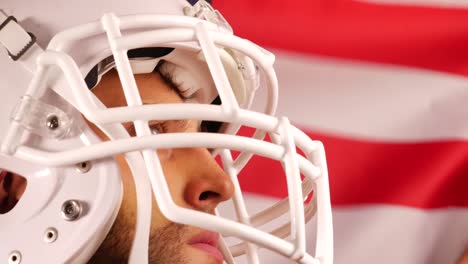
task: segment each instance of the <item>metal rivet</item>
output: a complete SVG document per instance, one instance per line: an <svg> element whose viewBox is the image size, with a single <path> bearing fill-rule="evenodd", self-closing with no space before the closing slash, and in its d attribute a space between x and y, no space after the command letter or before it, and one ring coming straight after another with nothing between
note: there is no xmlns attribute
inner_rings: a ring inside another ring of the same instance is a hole
<svg viewBox="0 0 468 264"><path fill-rule="evenodd" d="M69 221L73 221L77 219L78 219L82 212L82 207L81 203L75 200L69 200L65 202L64 202L61 209L62 211L62 216L65 220Z"/></svg>
<svg viewBox="0 0 468 264"><path fill-rule="evenodd" d="M90 170L92 166L91 167L91 162L87 161L86 162L82 162L77 164L76 167L78 171L82 173L86 173Z"/></svg>
<svg viewBox="0 0 468 264"><path fill-rule="evenodd" d="M14 251L12 252L11 252L8 259L8 263L11 264L17 264L21 263L21 253L18 251Z"/></svg>
<svg viewBox="0 0 468 264"><path fill-rule="evenodd" d="M59 126L59 120L57 116L56 115L52 115L47 118L47 126L50 130L54 130L58 128Z"/></svg>
<svg viewBox="0 0 468 264"><path fill-rule="evenodd" d="M47 229L46 230L44 234L44 241L47 243L51 243L55 242L58 237L58 232L55 228L51 227Z"/></svg>

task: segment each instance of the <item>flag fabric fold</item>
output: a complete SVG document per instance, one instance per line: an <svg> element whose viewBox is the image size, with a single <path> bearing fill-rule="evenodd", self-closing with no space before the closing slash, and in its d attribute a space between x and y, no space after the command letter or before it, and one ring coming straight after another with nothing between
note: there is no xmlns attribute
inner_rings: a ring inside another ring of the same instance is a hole
<svg viewBox="0 0 468 264"><path fill-rule="evenodd" d="M335 263L379 264L383 263L416 264L434 264L455 263L468 247L468 5L462 1L423 1L386 0L370 1L331 0L268 1L237 0L233 1L214 1L214 5L230 22L237 35L247 38L275 52L277 56L276 66L280 87L279 114L284 115L313 138L323 141L327 152L335 234ZM260 206L285 195L281 188L266 187L265 180L284 186L284 180L275 176L268 161L260 161L257 166L247 167L241 182L244 189L249 191L248 204ZM289 263L285 259L264 253L271 263ZM311 230L309 248L314 249Z"/></svg>

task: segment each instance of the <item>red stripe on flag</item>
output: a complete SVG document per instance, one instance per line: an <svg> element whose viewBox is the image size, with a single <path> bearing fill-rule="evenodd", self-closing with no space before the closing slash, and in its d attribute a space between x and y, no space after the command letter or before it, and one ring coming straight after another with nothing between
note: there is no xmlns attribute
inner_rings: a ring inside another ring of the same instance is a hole
<svg viewBox="0 0 468 264"><path fill-rule="evenodd" d="M333 205L387 204L400 205L427 209L454 206L468 207L468 198L466 186L468 186L468 142L461 141L417 143L388 143L353 140L324 134L308 133L311 138L322 141L326 146L332 201ZM277 172L281 169L279 163L256 156L240 175L242 189L247 191L281 198L286 196L286 182L284 177ZM250 134L244 130L242 134Z"/></svg>
<svg viewBox="0 0 468 264"><path fill-rule="evenodd" d="M264 46L291 51L376 62L410 66L460 74L468 76L468 9L457 9L403 6L393 5L379 5L347 0L310 0L288 1L254 0L237 0L235 1L213 1L215 5L233 26L237 35L244 37Z"/></svg>

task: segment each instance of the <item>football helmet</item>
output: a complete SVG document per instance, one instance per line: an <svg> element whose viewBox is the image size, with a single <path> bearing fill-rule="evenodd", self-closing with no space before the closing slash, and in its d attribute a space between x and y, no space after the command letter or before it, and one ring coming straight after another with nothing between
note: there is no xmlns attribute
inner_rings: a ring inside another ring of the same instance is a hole
<svg viewBox="0 0 468 264"><path fill-rule="evenodd" d="M148 263L148 244L153 196L165 217L172 222L218 232L223 236L220 247L226 263L235 263L235 256L246 255L249 263L259 263L258 249L263 248L276 252L299 263L332 263L333 249L332 220L327 170L323 145L290 124L287 118L275 116L278 94L278 84L273 66L275 59L273 54L245 39L235 36L228 22L207 1L163 0L144 1L104 0L57 1L2 0L0 4L0 86L2 97L0 116L0 175L14 174L26 178L27 185L21 198L12 210L0 215L0 263L83 263L90 259L110 230L121 204L123 187L114 155L124 154L135 181L137 196L137 221L129 263ZM232 201L237 216L231 220L218 212L214 215L176 205L171 196L155 149L201 147L210 149L213 156L220 157L223 169L233 182L235 189ZM279 162L283 167L288 196L282 200L253 214L248 212L237 176L250 161L252 156L262 156ZM184 104L143 104L133 75L152 72L163 60L165 65L158 70L174 77L191 99ZM91 91L111 68L117 70L128 106L107 108ZM148 126L149 120L177 120L190 119L211 123L212 131L193 133L153 133ZM315 218L316 244L314 253L306 252L306 222ZM89 122L98 127L110 140L102 141L90 128ZM125 122L133 122L137 136L131 136L121 125ZM247 137L237 134L241 127L252 127L256 132ZM263 97L257 105L256 93ZM235 243L229 243L229 236L237 239ZM273 222L285 216L287 221Z"/></svg>

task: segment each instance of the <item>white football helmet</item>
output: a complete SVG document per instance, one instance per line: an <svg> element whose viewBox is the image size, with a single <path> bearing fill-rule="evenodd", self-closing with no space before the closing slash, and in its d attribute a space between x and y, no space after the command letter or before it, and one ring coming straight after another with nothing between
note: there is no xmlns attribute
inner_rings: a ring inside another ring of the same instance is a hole
<svg viewBox="0 0 468 264"><path fill-rule="evenodd" d="M258 248L264 248L276 252L298 263L332 263L333 253L332 217L324 148L320 142L311 140L302 132L290 124L287 118L274 117L278 96L278 85L273 65L275 56L249 41L236 36L221 14L204 1L192 4L185 0L102 0L58 1L1 0L0 7L0 84L2 101L0 108L0 175L20 175L27 180L27 186L20 200L12 210L0 215L0 262L13 264L26 263L83 263L89 260L107 235L119 210L122 197L122 183L114 155L123 153L132 171L137 191L137 223L129 263L147 263L152 194L165 217L173 222L219 232L224 238L236 237L235 245L223 239L220 246L226 263L235 263L235 256L246 255L249 263L259 263ZM224 169L234 183L235 191L232 199L237 217L233 219L180 207L172 199L155 150L161 148L186 148L201 147L213 149L213 155L221 157ZM259 155L281 162L286 177L288 197L261 211L249 216L237 176L253 155ZM143 105L133 75L152 72L162 59L167 63L163 70L174 76L195 99L189 103ZM91 91L105 73L113 68L117 69L127 101L128 107L106 108ZM148 120L179 120L184 119L220 122L217 132L152 134L148 126ZM315 252L306 252L306 223L315 217L316 226ZM83 117L101 129L110 140L104 142L95 135ZM257 92L265 96L263 109L254 112L251 107ZM236 134L242 125L257 129L253 137L242 137ZM133 122L138 136L132 137L122 126L122 122ZM277 224L271 223L285 216L289 220ZM232 150L241 152L233 159Z"/></svg>

